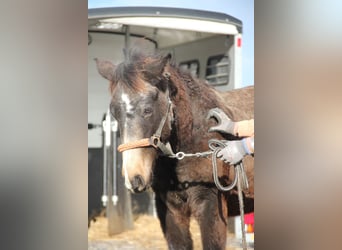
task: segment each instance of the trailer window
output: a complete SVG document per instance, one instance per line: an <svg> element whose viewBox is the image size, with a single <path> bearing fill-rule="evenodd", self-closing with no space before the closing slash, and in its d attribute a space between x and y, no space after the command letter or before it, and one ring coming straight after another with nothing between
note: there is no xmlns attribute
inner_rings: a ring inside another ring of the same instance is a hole
<svg viewBox="0 0 342 250"><path fill-rule="evenodd" d="M179 65L180 69L186 71L190 72L190 74L194 77L199 77L199 61L197 60L188 60L190 61L181 62Z"/></svg>
<svg viewBox="0 0 342 250"><path fill-rule="evenodd" d="M224 55L215 55L217 56L212 56L208 58L206 72L206 79L210 85L223 85L228 84L229 81L230 63L228 56Z"/></svg>

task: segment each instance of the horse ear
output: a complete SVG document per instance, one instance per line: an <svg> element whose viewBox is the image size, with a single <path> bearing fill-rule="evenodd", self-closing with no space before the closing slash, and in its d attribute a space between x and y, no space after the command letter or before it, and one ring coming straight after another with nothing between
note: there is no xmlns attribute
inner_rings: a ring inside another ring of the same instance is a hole
<svg viewBox="0 0 342 250"><path fill-rule="evenodd" d="M155 78L156 76L160 76L163 72L165 67L169 61L171 57L171 54L167 54L166 56L159 56L155 58L152 59L148 57L146 59L143 66L143 70L145 75L148 79L151 78Z"/></svg>
<svg viewBox="0 0 342 250"><path fill-rule="evenodd" d="M165 67L167 63L169 63L172 57L171 53L168 53L162 60L163 67Z"/></svg>
<svg viewBox="0 0 342 250"><path fill-rule="evenodd" d="M97 69L100 75L106 79L110 81L114 80L113 79L114 73L116 66L111 62L106 60L102 60L97 58L93 59L96 61Z"/></svg>

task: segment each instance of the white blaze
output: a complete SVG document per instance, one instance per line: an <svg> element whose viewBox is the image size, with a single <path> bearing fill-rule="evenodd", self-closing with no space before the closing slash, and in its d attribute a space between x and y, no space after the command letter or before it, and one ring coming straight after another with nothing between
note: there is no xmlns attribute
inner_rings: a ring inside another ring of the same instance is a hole
<svg viewBox="0 0 342 250"><path fill-rule="evenodd" d="M133 105L132 107L131 102L129 99L128 95L124 93L123 93L121 97L123 102L125 103L126 108L126 112L128 113L132 113L133 109Z"/></svg>
<svg viewBox="0 0 342 250"><path fill-rule="evenodd" d="M129 180L129 178L127 168L127 162L129 162L130 154L130 152L128 151L124 151L123 154L123 164L125 179L125 185L127 189L132 190L132 186ZM122 94L121 98L123 103L125 104L126 112L127 113L129 114L133 112L133 107L130 100L128 95L126 93L122 93ZM127 131L124 131L123 138L122 137L123 141L124 142L130 138L127 138ZM124 126L125 130L127 127L127 121L126 119Z"/></svg>

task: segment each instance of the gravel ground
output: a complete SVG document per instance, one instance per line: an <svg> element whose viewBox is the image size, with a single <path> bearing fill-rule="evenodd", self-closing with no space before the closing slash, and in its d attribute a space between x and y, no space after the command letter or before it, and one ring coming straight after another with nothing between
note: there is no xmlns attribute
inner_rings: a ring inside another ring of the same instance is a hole
<svg viewBox="0 0 342 250"><path fill-rule="evenodd" d="M107 219L103 217L98 217L96 222L92 222L88 231L88 250L114 250L118 249L123 250L167 250L166 242L161 231L158 219L147 215L141 215L134 223L134 229L125 231L125 232L112 236L108 236L107 231ZM191 231L194 244L194 249L202 249L201 244L199 228L196 222L192 220L190 229ZM236 239L233 234L228 234L227 245L226 250L238 250L242 249L240 240Z"/></svg>

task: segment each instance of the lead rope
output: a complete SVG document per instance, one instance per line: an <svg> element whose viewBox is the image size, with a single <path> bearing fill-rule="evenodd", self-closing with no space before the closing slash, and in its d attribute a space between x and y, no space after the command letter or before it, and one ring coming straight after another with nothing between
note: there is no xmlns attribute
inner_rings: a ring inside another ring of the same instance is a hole
<svg viewBox="0 0 342 250"><path fill-rule="evenodd" d="M236 167L237 179L238 198L239 199L240 215L241 226L242 236L242 246L244 250L247 250L246 231L245 229L244 214L244 206L242 190L241 185L242 187L242 182L244 170L243 168L243 164L241 163Z"/></svg>
<svg viewBox="0 0 342 250"><path fill-rule="evenodd" d="M243 250L247 250L247 246L245 226L244 219L244 205L243 198L242 189L248 189L248 180L245 172L244 167L242 162L234 166L235 168L235 175L234 180L231 184L226 187L222 186L218 178L217 164L216 159L219 151L226 146L223 142L218 140L213 139L209 141L209 147L213 150L212 157L213 175L215 183L218 189L224 192L229 191L237 185L240 212L240 216L242 237L242 244Z"/></svg>
<svg viewBox="0 0 342 250"><path fill-rule="evenodd" d="M218 158L217 155L221 149L223 149L226 145L222 141L214 139L210 139L208 143L209 143L209 147L212 151L212 159L213 175L215 184L219 190L220 190L224 192L229 191L234 188L237 184L238 178L236 169L237 169L239 165L235 165L235 174L233 182L229 185L225 187L221 185L221 184L218 178L217 161L216 159ZM242 189L244 190L249 188L248 181L246 174L244 170L243 164L241 161L240 165L242 166L241 172L242 184Z"/></svg>

